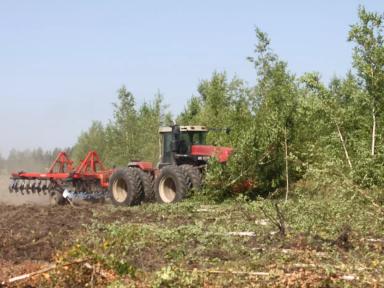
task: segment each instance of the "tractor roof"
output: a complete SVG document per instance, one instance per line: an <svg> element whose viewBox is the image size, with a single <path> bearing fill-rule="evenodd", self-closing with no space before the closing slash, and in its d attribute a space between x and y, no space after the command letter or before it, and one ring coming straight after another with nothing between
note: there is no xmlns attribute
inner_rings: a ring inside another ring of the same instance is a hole
<svg viewBox="0 0 384 288"><path fill-rule="evenodd" d="M202 132L207 132L208 130L209 129L205 126L193 125L189 126L180 126L180 131L183 132L193 131ZM172 127L170 126L159 127L159 133L173 132L172 131Z"/></svg>

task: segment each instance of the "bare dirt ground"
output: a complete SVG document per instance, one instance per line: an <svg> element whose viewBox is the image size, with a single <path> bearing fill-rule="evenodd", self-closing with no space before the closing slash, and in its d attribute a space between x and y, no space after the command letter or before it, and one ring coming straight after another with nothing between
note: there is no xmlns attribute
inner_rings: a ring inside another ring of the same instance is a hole
<svg viewBox="0 0 384 288"><path fill-rule="evenodd" d="M0 280L4 280L9 277L28 272L33 271L42 264L52 261L57 249L64 248L72 244L75 237L86 230L83 224L90 223L92 218L92 211L93 207L84 206L76 209L69 206L57 207L25 204L16 206L10 205L0 204Z"/></svg>
<svg viewBox="0 0 384 288"><path fill-rule="evenodd" d="M0 283L10 277L34 271L40 266L53 260L56 249L64 248L73 243L73 239L72 235L78 235L85 230L83 225L91 222L93 211L96 205L85 205L74 208L70 206L50 206L49 196L37 194L24 195L8 192L8 177L3 175L0 178Z"/></svg>

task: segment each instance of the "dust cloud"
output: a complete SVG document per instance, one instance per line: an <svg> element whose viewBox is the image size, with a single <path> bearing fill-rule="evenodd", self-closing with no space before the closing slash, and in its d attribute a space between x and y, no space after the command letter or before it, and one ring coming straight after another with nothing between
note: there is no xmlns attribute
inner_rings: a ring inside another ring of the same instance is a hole
<svg viewBox="0 0 384 288"><path fill-rule="evenodd" d="M13 205L31 204L38 205L50 205L49 196L41 194L40 195L36 194L26 194L22 195L21 193L10 193L8 190L9 180L9 176L7 175L0 175L0 203L4 204Z"/></svg>

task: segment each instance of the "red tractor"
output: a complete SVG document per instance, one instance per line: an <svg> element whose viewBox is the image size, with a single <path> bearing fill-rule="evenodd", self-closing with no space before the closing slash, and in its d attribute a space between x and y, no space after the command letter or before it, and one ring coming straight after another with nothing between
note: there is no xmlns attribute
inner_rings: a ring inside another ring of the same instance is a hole
<svg viewBox="0 0 384 288"><path fill-rule="evenodd" d="M93 197L105 196L109 190L113 202L117 205L132 205L155 201L163 203L170 203L179 201L186 197L190 190L198 190L201 185L203 171L210 157L216 157L218 161L224 163L232 152L231 148L206 145L207 128L203 126L183 126L176 125L160 128L161 157L156 169L148 162L130 162L127 167L112 170L105 169L96 152L91 150L77 168L72 166L74 162L70 160L65 152L60 152L47 173L25 172L12 173L9 191L22 194L39 193L49 194L54 203L63 204L66 196L62 194L66 191L78 197L83 195Z"/></svg>
<svg viewBox="0 0 384 288"><path fill-rule="evenodd" d="M111 194L112 201L117 205L133 205L145 202L156 201L162 203L170 203L179 201L186 197L190 190L198 190L201 185L203 171L210 157L216 157L218 161L223 163L227 161L229 156L233 150L232 148L206 145L207 128L203 126L183 126L175 125L160 128L160 161L155 169L150 162L133 162L128 164L128 167L124 168L115 169L109 180L109 190Z"/></svg>

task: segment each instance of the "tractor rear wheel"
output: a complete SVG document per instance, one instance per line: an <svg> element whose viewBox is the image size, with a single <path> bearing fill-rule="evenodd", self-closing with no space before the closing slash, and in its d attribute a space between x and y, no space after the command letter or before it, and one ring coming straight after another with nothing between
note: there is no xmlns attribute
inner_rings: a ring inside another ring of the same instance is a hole
<svg viewBox="0 0 384 288"><path fill-rule="evenodd" d="M192 165L185 164L180 166L181 169L186 176L187 178L187 185L189 190L192 190L197 191L201 188L202 180L201 173L198 168Z"/></svg>
<svg viewBox="0 0 384 288"><path fill-rule="evenodd" d="M155 198L155 196L153 178L151 174L144 171L139 168L132 168L134 169L138 172L140 179L141 183L141 187L142 191L141 192L142 198L144 198L144 202L154 202Z"/></svg>
<svg viewBox="0 0 384 288"><path fill-rule="evenodd" d="M174 165L170 165L162 168L159 175L156 179L155 186L155 194L157 202L164 203L170 203L177 202L181 200L185 197L187 190L187 180L183 172L180 167Z"/></svg>
<svg viewBox="0 0 384 288"><path fill-rule="evenodd" d="M111 194L112 202L116 205L132 206L140 203L141 186L140 179L138 172L133 168L122 168L116 170L111 176L109 182L109 190Z"/></svg>

